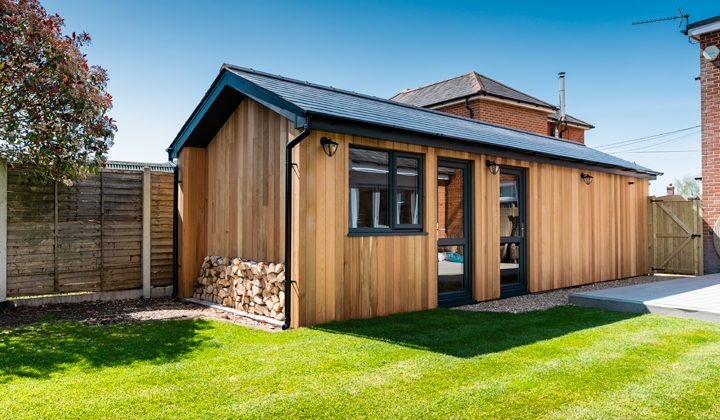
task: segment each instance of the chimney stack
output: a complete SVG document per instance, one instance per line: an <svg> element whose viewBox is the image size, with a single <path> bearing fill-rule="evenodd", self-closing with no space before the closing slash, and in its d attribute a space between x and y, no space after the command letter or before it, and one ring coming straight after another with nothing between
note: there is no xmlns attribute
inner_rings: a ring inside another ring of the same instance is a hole
<svg viewBox="0 0 720 420"><path fill-rule="evenodd" d="M555 126L555 130L554 131L555 137L561 137L560 126L564 123L566 119L565 104L565 72L558 72L559 82L559 103L558 120Z"/></svg>
<svg viewBox="0 0 720 420"><path fill-rule="evenodd" d="M672 183L667 186L666 195L671 196L675 195L675 188L673 184Z"/></svg>

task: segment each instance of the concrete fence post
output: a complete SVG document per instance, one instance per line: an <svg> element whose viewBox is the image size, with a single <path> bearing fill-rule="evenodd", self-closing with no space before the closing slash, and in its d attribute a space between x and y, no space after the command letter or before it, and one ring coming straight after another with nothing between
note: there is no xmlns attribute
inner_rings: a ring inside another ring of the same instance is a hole
<svg viewBox="0 0 720 420"><path fill-rule="evenodd" d="M0 161L0 302L7 300L7 215L7 187L8 183L7 170L7 165L5 161Z"/></svg>
<svg viewBox="0 0 720 420"><path fill-rule="evenodd" d="M143 298L150 298L152 293L151 278L151 219L152 215L151 204L152 184L151 175L151 171L149 167L143 167L143 189L142 222L142 272Z"/></svg>

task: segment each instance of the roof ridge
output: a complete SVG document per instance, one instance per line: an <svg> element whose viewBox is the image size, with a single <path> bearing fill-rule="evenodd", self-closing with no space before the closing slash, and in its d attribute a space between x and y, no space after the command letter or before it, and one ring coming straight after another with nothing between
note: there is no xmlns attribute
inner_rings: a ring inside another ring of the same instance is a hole
<svg viewBox="0 0 720 420"><path fill-rule="evenodd" d="M459 119L479 125L490 126L522 133L528 133L540 137L555 141L561 141L575 146L584 147L588 147L585 144L569 140L556 138L551 136L529 131L516 128L465 117L458 115L416 106L379 97L363 94L356 92L318 84L269 73L239 66L228 64L224 64L220 69L232 69L286 81L315 87L320 89L354 95L355 96L403 107L438 115L449 118Z"/></svg>
<svg viewBox="0 0 720 420"><path fill-rule="evenodd" d="M433 86L439 84L443 83L466 76L471 75L477 72L473 71L465 73L455 76L434 82L429 84L416 87L412 88L408 88L404 89L391 97L390 99L394 98L402 94L408 93Z"/></svg>
<svg viewBox="0 0 720 420"><path fill-rule="evenodd" d="M556 110L559 108L558 107L543 100L512 87L504 83L500 82L495 79L482 74L477 73L478 75L482 77L490 80L509 89L513 91L534 99L547 105L551 108Z"/></svg>
<svg viewBox="0 0 720 420"><path fill-rule="evenodd" d="M472 74L476 84L478 87L478 91L480 92L484 91L487 92L487 90L481 80L482 75L476 71L472 71L471 74Z"/></svg>

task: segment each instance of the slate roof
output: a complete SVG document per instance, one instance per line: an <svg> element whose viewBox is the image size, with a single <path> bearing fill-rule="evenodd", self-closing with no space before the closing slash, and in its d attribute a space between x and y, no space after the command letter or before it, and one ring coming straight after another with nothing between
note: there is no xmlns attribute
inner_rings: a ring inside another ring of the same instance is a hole
<svg viewBox="0 0 720 420"><path fill-rule="evenodd" d="M537 106L556 110L556 106L517 90L488 77L474 71L421 87L405 90L394 95L391 100L421 107L428 107L457 99L474 95L485 94Z"/></svg>
<svg viewBox="0 0 720 420"><path fill-rule="evenodd" d="M329 119L361 123L370 126L400 130L407 133L416 133L447 141L454 141L554 159L621 169L653 176L659 173L639 165L590 148L580 143L563 140L404 104L380 98L274 75L236 66L224 65L216 81L168 149L171 157L176 155L190 136L196 136L194 130L210 108L209 99L217 96L218 91L231 87L286 114L290 113L301 118L311 117L315 120Z"/></svg>

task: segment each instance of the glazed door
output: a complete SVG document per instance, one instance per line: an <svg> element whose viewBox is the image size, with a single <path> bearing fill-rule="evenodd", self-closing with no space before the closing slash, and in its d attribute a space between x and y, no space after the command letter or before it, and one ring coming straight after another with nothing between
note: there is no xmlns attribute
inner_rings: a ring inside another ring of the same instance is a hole
<svg viewBox="0 0 720 420"><path fill-rule="evenodd" d="M527 293L526 274L526 181L525 170L521 168L501 166L500 171L500 247L501 297L507 297Z"/></svg>
<svg viewBox="0 0 720 420"><path fill-rule="evenodd" d="M437 227L438 241L437 255L438 261L438 304L442 306L451 306L472 303L471 284L471 248L470 233L471 212L470 185L470 166L468 162L448 159L439 159L437 175L437 207L438 222Z"/></svg>

